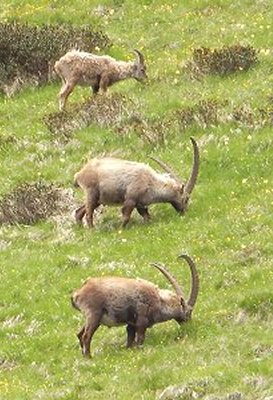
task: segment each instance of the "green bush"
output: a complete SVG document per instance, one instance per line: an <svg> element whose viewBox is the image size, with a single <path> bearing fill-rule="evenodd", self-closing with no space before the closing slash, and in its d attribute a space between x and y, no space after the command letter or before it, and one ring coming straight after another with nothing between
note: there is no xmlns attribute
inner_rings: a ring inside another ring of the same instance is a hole
<svg viewBox="0 0 273 400"><path fill-rule="evenodd" d="M247 70L257 62L257 51L251 46L234 45L232 46L228 46L218 49L212 49L203 47L195 49L194 48L192 60L187 64L187 68L190 72L190 73L196 77L206 74L228 75L235 72Z"/></svg>

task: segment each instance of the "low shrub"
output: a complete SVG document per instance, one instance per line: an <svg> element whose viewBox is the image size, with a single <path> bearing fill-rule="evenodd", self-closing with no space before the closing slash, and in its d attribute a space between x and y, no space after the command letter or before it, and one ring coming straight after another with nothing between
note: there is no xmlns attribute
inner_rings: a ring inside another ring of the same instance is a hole
<svg viewBox="0 0 273 400"><path fill-rule="evenodd" d="M210 74L215 74L223 76L240 71L246 71L258 61L256 49L251 46L234 45L232 46L228 46L218 49L212 49L203 47L195 49L194 48L192 60L186 64L186 68L189 72L191 76L197 78L203 75Z"/></svg>
<svg viewBox="0 0 273 400"><path fill-rule="evenodd" d="M222 122L223 116L223 109L227 102L220 102L216 100L212 99L213 100L209 100L201 101L195 105L191 107L185 107L180 109L175 112L175 116L178 120L180 129L184 130L191 125L195 123L199 126L204 128L210 125L216 125L220 122Z"/></svg>
<svg viewBox="0 0 273 400"><path fill-rule="evenodd" d="M68 138L74 130L86 127L93 123L95 123L101 126L110 126L114 127L118 125L122 119L127 117L129 113L130 102L127 97L121 94L114 94L110 96L95 96L90 98L81 104L76 104L71 106L69 111L64 111L48 114L50 115L45 116L43 120L50 132L58 136L61 134Z"/></svg>
<svg viewBox="0 0 273 400"><path fill-rule="evenodd" d="M24 183L15 188L13 191L4 196L0 200L0 223L13 224L24 224L29 225L37 222L37 221L46 219L55 213L62 211L69 206L70 206L71 200L65 191L57 187L52 184L39 181L34 183Z"/></svg>

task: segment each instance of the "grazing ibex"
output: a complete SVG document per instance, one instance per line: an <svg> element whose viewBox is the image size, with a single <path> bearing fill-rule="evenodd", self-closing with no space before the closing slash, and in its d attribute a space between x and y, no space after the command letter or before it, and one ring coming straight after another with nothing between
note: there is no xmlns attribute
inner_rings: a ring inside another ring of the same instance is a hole
<svg viewBox="0 0 273 400"><path fill-rule="evenodd" d="M59 75L62 80L63 84L59 94L59 109L63 111L68 97L72 92L76 85L85 86L91 86L94 94L98 93L100 90L105 92L108 87L119 81L129 78L134 78L139 81L141 81L147 78L144 57L140 51L134 50L137 57L135 61L133 62L118 61L109 56L100 56L76 50L73 50L68 52L57 61L54 66L55 72Z"/></svg>
<svg viewBox="0 0 273 400"><path fill-rule="evenodd" d="M77 335L79 340L83 355L90 358L90 343L95 332L100 325L104 325L109 327L123 325L127 325L127 347L131 347L135 344L140 345L144 342L146 329L155 324L174 319L177 323L181 324L191 319L191 315L198 295L199 287L199 279L196 267L192 259L184 253L178 257L184 258L190 266L192 283L189 298L186 300L180 286L176 280L162 264L154 263L151 264L160 270L173 287L175 292L160 288L151 282L141 279L137 279L118 277L89 278L80 289L76 290L71 299L72 305L86 316L86 324Z"/></svg>
<svg viewBox="0 0 273 400"><path fill-rule="evenodd" d="M146 222L150 217L148 210L148 205L155 203L169 203L174 207L176 211L182 213L186 210L189 198L197 179L199 167L199 150L197 144L193 138L191 138L194 152L194 161L190 177L186 183L182 182L178 175L173 172L169 166L156 158L153 159L168 173L159 173L146 164L118 159L109 157L103 158L95 158L88 162L79 172L75 174L74 181L76 187L80 187L86 193L86 200L84 205L77 209L75 213L76 220L79 224L86 213L87 226L92 227L94 210L100 205L122 204L123 227L128 223L134 207Z"/></svg>

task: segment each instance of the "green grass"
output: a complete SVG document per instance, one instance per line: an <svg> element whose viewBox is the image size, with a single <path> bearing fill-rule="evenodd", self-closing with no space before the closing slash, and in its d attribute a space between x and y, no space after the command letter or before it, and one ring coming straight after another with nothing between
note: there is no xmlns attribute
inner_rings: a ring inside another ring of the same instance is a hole
<svg viewBox="0 0 273 400"><path fill-rule="evenodd" d="M45 115L57 111L57 96L60 86L59 82L36 88L27 88L9 99L1 96L0 123L1 196L10 193L19 183L43 179L65 188L72 188L74 174L91 155L117 151L124 157L150 163L148 155L155 154L170 163L186 177L191 167L191 149L189 137L194 136L200 145L201 157L200 176L187 214L180 218L168 204L151 206L152 222L146 226L135 213L127 229L121 230L119 208L109 207L92 231L76 226L70 221L53 219L30 226L0 226L0 397L5 400L16 399L154 399L169 385L185 386L202 398L212 395L224 400L229 394L240 392L244 399L263 399L273 394L272 331L273 298L272 193L272 126L249 126L231 121L205 126L192 125L182 132L175 125L169 129L165 145L149 145L134 133L127 136L118 135L114 129L92 126L74 132L68 142L62 142L48 131L42 120ZM105 32L114 43L108 53L115 57L129 59L133 48L141 49L147 58L149 82L143 86L130 80L111 87L110 93L122 93L135 102L137 111L146 118L163 120L182 107L195 105L201 100L228 100L225 111L244 104L255 108L269 106L272 98L273 54L269 47L273 33L273 6L270 1L165 1L161 0L83 1L79 4L71 1L40 1L4 0L0 10L0 19L5 20L17 19L34 23L56 22L91 23ZM95 334L92 347L93 358L89 361L82 359L76 335L84 319L70 306L70 294L89 276L115 275L146 278L166 288L165 279L148 264L153 260L166 263L187 289L189 280L187 267L175 258L183 249L196 260L200 275L201 287L192 322L180 327L173 321L149 329L144 346L140 349L125 350L125 328L100 328ZM211 76L199 81L191 81L182 68L191 57L192 49L201 46L220 47L237 43L248 44L260 50L259 63L247 72L224 77ZM76 88L68 103L68 107L89 95L89 89ZM100 4L105 8L105 16L99 16L95 11ZM82 199L82 193L75 191L76 199ZM2 138L14 138L4 144Z"/></svg>

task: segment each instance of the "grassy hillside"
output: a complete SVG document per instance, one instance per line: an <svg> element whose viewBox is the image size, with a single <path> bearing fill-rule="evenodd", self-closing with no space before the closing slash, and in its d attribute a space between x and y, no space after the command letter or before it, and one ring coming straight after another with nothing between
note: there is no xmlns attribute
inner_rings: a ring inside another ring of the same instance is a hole
<svg viewBox="0 0 273 400"><path fill-rule="evenodd" d="M124 60L132 59L132 49L137 48L145 54L150 79L143 85L131 80L119 83L110 89L106 101L110 103L121 96L125 101L125 116L121 121L104 124L94 122L65 134L49 131L44 119L58 113L57 96L61 83L57 81L41 86L27 87L11 96L1 95L0 118L1 200L10 196L10 213L16 215L16 193L21 185L42 182L67 191L67 210L32 224L20 223L0 225L0 397L5 400L18 399L160 399L273 399L273 352L272 335L273 309L272 230L273 190L272 171L273 53L271 47L273 36L273 6L270 0L253 1L209 0L183 1L146 0L80 1L42 1L3 0L0 7L0 21L19 21L33 24L54 23L90 24L107 35L113 44L106 53ZM91 360L83 360L76 336L84 318L70 306L70 294L89 276L115 275L148 279L166 288L166 280L149 265L152 260L165 263L188 291L189 274L186 266L176 256L185 250L196 261L200 275L201 286L192 321L180 327L174 321L155 326L149 330L143 348L130 350L125 349L125 328L100 328L94 335ZM153 164L148 155L156 155L170 164L184 177L188 176L193 158L189 137L193 135L199 144L201 160L200 173L186 216L179 216L170 205L155 205L151 207L152 220L146 226L135 212L127 229L121 229L120 208L109 207L98 218L93 231L76 226L72 216L73 208L83 200L83 194L72 187L74 174L90 156L106 153ZM257 50L258 61L250 69L226 75L208 74L193 80L188 68L195 48L206 47L213 49L237 45L251 46ZM90 89L77 87L68 100L68 113L88 98ZM137 116L141 126L133 130L129 122Z"/></svg>

